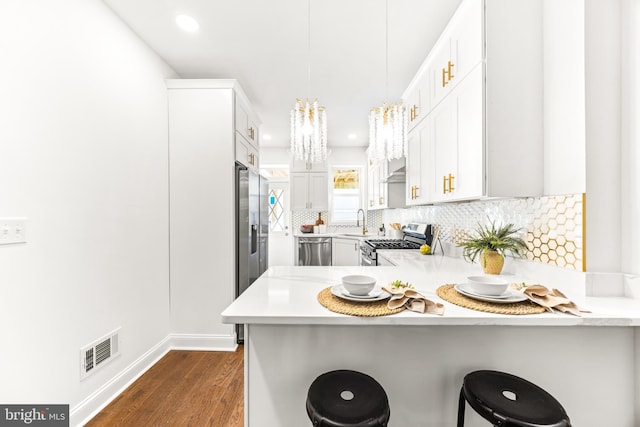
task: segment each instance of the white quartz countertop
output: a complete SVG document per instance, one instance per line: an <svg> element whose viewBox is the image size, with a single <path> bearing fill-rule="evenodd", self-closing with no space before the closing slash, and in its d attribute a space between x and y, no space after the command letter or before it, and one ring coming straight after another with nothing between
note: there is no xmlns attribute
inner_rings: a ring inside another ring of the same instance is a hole
<svg viewBox="0 0 640 427"><path fill-rule="evenodd" d="M375 267L341 267L291 266L271 267L222 313L223 323L256 324L374 325L502 325L525 326L640 326L640 300L624 297L585 297L583 274L574 272L570 274L560 271L543 275L541 279L532 281L529 273L504 275L514 282L537 283L559 289L580 306L591 311L582 317L559 313L547 313L532 315L504 315L480 312L455 305L441 299L436 294L436 289L443 284L465 283L467 276L479 273L480 267L458 259L439 255L423 256L416 251L403 250L386 253L398 267L379 266ZM397 279L410 283L427 298L444 304L445 312L443 316L416 313L407 310L390 316L372 317L361 317L338 314L328 310L317 301L317 295L322 289L341 283L341 277L348 274L366 274L376 278L378 284L386 284Z"/></svg>

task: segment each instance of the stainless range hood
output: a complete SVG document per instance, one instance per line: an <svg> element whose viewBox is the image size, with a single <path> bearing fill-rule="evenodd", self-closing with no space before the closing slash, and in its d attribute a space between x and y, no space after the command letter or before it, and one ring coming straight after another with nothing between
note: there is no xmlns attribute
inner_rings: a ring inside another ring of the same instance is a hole
<svg viewBox="0 0 640 427"><path fill-rule="evenodd" d="M383 181L385 183L402 183L406 182L406 170L405 166L403 166L391 172Z"/></svg>

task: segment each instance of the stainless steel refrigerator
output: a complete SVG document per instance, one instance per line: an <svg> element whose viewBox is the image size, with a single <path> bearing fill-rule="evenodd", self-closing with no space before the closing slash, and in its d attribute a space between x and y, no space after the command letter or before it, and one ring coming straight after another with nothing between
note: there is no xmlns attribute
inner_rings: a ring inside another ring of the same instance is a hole
<svg viewBox="0 0 640 427"><path fill-rule="evenodd" d="M237 214L235 231L236 239L235 245L236 249L236 297L243 293L268 267L268 181L254 172L249 170L243 165L236 163L235 170L235 186L236 192L235 209ZM244 330L243 325L236 325L237 342L242 344L244 340Z"/></svg>

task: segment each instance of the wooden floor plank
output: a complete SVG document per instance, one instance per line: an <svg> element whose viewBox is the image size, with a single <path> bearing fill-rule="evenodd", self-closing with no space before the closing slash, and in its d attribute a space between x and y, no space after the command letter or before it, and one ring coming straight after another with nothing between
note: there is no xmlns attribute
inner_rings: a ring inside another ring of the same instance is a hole
<svg viewBox="0 0 640 427"><path fill-rule="evenodd" d="M241 345L236 352L178 351L171 351L166 355L92 419L86 426L90 427L135 426L197 426L242 427L244 420L244 358L243 349Z"/></svg>

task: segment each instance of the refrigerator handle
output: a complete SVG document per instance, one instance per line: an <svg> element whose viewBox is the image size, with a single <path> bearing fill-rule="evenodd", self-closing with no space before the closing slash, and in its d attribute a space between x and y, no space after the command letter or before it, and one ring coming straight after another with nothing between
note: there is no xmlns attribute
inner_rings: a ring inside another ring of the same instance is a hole
<svg viewBox="0 0 640 427"><path fill-rule="evenodd" d="M258 229L257 225L253 224L252 226L251 224L251 254L255 254L257 251L257 233Z"/></svg>

